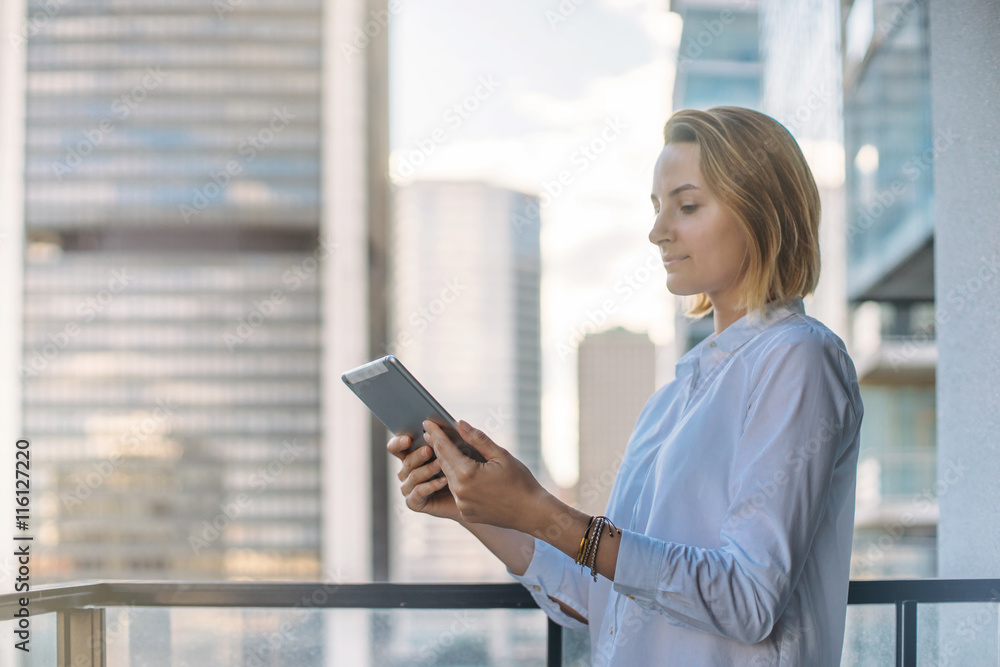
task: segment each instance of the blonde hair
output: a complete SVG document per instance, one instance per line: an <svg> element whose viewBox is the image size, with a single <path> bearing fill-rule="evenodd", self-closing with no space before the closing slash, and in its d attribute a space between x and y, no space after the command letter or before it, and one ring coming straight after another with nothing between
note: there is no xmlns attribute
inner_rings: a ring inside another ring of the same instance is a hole
<svg viewBox="0 0 1000 667"><path fill-rule="evenodd" d="M705 111L688 109L675 112L664 126L664 144L694 142L700 146L700 171L710 191L737 220L747 240L748 258L740 285L739 309L745 308L751 322L759 321L771 301L782 304L798 296L803 297L815 291L821 268L819 243L820 197L812 173L796 141L784 126L765 114L743 107L717 106ZM693 319L711 313L712 305L707 293L696 294L684 315Z"/></svg>

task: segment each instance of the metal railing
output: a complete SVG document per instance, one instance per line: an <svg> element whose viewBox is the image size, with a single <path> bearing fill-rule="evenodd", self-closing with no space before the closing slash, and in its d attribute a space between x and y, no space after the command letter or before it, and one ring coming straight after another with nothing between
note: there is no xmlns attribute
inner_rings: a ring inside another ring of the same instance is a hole
<svg viewBox="0 0 1000 667"><path fill-rule="evenodd" d="M49 613L57 614L57 666L62 667L105 667L105 609L120 607L162 607L318 609L522 609L539 608L522 584L418 584L380 583L358 584L265 582L122 582L83 582L40 587L26 593L0 595L0 620L12 620L25 597L32 616ZM848 605L893 604L896 611L896 666L916 667L918 603L955 603L1000 602L1000 579L920 579L916 580L862 580L850 582ZM562 627L548 618L547 666L554 667L562 664Z"/></svg>
<svg viewBox="0 0 1000 667"><path fill-rule="evenodd" d="M1000 602L1000 579L917 579L913 580L859 580L850 582L848 605L894 604L896 614L896 667L917 667L917 604L922 603L955 603Z"/></svg>

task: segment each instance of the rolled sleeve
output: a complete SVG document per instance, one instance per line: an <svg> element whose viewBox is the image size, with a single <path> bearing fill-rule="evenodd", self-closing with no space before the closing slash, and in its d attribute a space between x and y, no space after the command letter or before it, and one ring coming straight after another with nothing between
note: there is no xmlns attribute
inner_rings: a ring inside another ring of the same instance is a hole
<svg viewBox="0 0 1000 667"><path fill-rule="evenodd" d="M668 542L625 530L622 536L613 588L645 609L660 612L672 624L726 637L747 644L757 643L768 635L778 614L776 600L769 581L756 581L729 549L706 549Z"/></svg>
<svg viewBox="0 0 1000 667"><path fill-rule="evenodd" d="M516 580L523 584L543 611L555 622L570 629L585 630L589 626L566 614L549 596L553 596L578 613L584 618L588 618L588 581L585 574L579 572L579 567L565 554L543 541L535 538L533 555L528 567L523 575L516 575L507 567L507 572Z"/></svg>
<svg viewBox="0 0 1000 667"><path fill-rule="evenodd" d="M786 607L807 559L819 524L836 515L850 486L832 489L835 467L856 463L856 435L861 419L854 402L856 392L836 345L821 337L812 335L774 349L755 370L758 379L748 397L743 427L732 465L728 509L721 525L719 548L702 548L661 540L631 531L623 531L613 589L632 598L641 607L663 613L673 624L687 626L749 644L765 639Z"/></svg>

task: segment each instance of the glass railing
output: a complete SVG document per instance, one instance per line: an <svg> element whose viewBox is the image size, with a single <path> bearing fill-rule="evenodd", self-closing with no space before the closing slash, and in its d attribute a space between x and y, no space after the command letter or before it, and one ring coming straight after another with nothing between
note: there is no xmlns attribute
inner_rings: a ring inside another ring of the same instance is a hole
<svg viewBox="0 0 1000 667"><path fill-rule="evenodd" d="M321 665L587 665L590 661L577 650L587 633L566 631L544 615L521 584L262 583L116 582L65 583L0 596L0 635L4 637L0 662L14 666L111 667L205 665L317 667ZM995 664L1000 579L959 580L923 579L850 582L847 638L843 664L889 664L916 667L918 646L922 664L942 664L940 657L971 650L993 662L964 662L952 664Z"/></svg>

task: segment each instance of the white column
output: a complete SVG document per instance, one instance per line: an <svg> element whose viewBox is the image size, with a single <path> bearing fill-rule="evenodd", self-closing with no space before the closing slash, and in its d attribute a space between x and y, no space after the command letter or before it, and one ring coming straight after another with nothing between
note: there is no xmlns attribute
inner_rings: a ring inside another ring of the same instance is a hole
<svg viewBox="0 0 1000 667"><path fill-rule="evenodd" d="M346 583L371 582L370 431L370 418L366 407L342 384L341 373L368 360L368 231L366 111L366 53L346 54L343 48L355 40L355 29L365 25L365 0L327 0L324 5L323 32L322 125L323 147L320 238L333 249L322 270L322 462L323 498L322 553L325 579ZM328 613L326 656L328 665L369 665L372 614L358 610Z"/></svg>
<svg viewBox="0 0 1000 667"><path fill-rule="evenodd" d="M952 0L930 3L930 59L934 136L943 138L934 162L935 270L935 300L938 348L937 391L938 494L940 513L938 533L939 578L1000 578L1000 483L1000 247L1000 139L1000 13L995 0ZM997 604L981 604L968 611L951 608L941 610L939 664L966 665L998 664Z"/></svg>
<svg viewBox="0 0 1000 667"><path fill-rule="evenodd" d="M22 333L24 214L25 36L25 0L1 0L0 5L0 457L0 554L0 593L14 593L13 539L15 442L22 435L21 386L19 367L21 363ZM7 636L0 643L0 664L14 664L13 638ZM34 505L40 500L35 494L31 499Z"/></svg>

